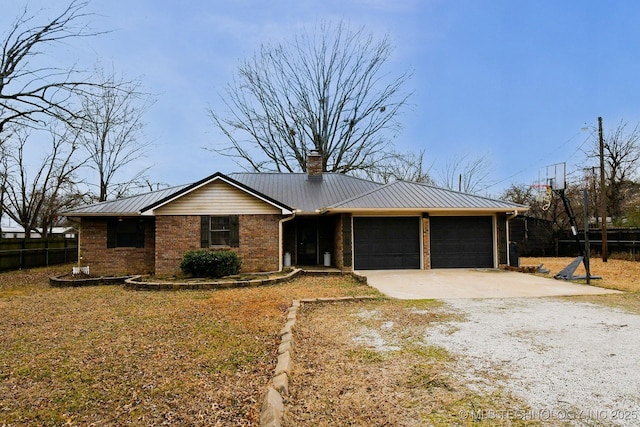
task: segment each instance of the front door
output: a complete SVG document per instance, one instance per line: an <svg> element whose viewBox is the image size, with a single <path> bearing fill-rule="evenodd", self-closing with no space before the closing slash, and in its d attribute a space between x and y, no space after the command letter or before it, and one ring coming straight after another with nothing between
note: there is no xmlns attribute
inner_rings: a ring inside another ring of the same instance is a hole
<svg viewBox="0 0 640 427"><path fill-rule="evenodd" d="M307 219L299 220L297 224L297 265L315 265L319 264L318 255L318 220L314 218L312 219Z"/></svg>

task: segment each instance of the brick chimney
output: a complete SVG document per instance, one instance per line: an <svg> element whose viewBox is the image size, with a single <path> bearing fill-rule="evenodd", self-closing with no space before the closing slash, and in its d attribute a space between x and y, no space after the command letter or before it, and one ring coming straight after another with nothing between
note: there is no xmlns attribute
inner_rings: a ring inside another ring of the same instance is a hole
<svg viewBox="0 0 640 427"><path fill-rule="evenodd" d="M320 154L317 150L313 150L308 154L307 161L307 167L308 179L313 180L322 180L323 166L323 160Z"/></svg>

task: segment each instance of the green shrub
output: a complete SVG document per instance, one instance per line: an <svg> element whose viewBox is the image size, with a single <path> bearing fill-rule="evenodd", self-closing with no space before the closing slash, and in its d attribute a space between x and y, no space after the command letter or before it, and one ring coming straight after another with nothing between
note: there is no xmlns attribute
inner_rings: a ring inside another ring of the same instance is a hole
<svg viewBox="0 0 640 427"><path fill-rule="evenodd" d="M186 253L183 258L180 265L181 270L186 274L195 277L212 277L216 278L238 274L241 266L241 260L237 253L233 251L194 250Z"/></svg>

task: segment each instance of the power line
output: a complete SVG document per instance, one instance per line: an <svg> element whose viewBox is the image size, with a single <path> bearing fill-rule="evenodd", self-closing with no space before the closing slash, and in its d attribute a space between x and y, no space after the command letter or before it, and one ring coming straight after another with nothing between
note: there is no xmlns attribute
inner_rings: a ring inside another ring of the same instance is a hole
<svg viewBox="0 0 640 427"><path fill-rule="evenodd" d="M510 180L515 177L528 171L533 170L533 167L526 167L511 175L488 185L479 191L485 191L491 188ZM557 149L565 146L576 138L582 132L578 132L558 146L555 149L540 157L535 161L530 164L539 164L550 156L559 150ZM593 134L592 132L569 157L573 157L584 145L591 137Z"/></svg>

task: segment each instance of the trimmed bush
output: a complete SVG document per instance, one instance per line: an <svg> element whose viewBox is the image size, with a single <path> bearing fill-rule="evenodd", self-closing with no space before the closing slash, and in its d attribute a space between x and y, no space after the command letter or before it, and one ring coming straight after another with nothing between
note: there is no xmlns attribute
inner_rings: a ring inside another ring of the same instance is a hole
<svg viewBox="0 0 640 427"><path fill-rule="evenodd" d="M195 277L211 277L216 278L238 274L241 266L241 260L237 253L233 251L194 250L186 253L183 258L180 265L181 270L186 274Z"/></svg>

